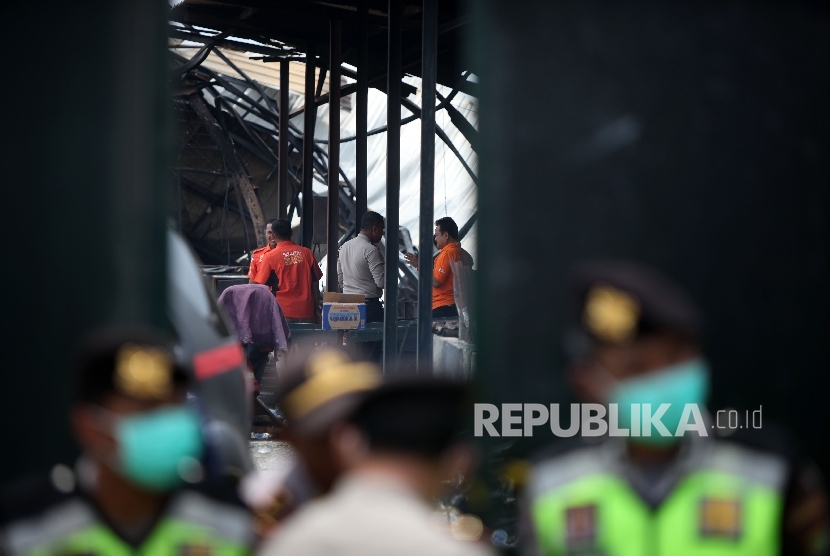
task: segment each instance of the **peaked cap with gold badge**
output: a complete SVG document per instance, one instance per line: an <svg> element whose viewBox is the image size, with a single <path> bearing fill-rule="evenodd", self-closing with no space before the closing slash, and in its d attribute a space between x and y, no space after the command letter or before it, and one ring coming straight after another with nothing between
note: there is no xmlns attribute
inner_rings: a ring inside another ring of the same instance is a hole
<svg viewBox="0 0 830 556"><path fill-rule="evenodd" d="M655 331L673 331L698 340L702 331L702 317L696 306L681 287L656 270L640 264L628 261L591 261L576 265L571 274L571 287L574 311L572 318L576 327L595 341L619 345L627 343Z"/></svg>
<svg viewBox="0 0 830 556"><path fill-rule="evenodd" d="M190 380L190 373L174 361L168 338L152 329L140 326L122 326L96 331L85 338L77 354L75 364L77 388L77 397L85 402L99 403L105 395L112 393L146 401L166 401L177 387L185 385Z"/></svg>
<svg viewBox="0 0 830 556"><path fill-rule="evenodd" d="M372 363L352 360L344 351L332 348L316 349L312 346L301 346L289 359L286 371L280 378L277 403L288 419L288 426L299 434L311 436L324 433L334 424L349 417L366 395L381 383L381 370Z"/></svg>

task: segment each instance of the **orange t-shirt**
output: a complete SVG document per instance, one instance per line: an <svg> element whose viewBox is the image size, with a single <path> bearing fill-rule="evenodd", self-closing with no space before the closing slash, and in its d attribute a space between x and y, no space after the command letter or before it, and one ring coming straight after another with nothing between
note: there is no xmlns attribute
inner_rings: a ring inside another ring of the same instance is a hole
<svg viewBox="0 0 830 556"><path fill-rule="evenodd" d="M278 242L275 248L266 253L258 267L254 281L265 285L273 269L277 277L278 283L276 298L287 318L313 318L315 314L314 307L314 299L312 293L312 277L318 281L323 275L310 249L298 245L289 240Z"/></svg>
<svg viewBox="0 0 830 556"><path fill-rule="evenodd" d="M450 261L458 261L469 257L466 251L462 249L459 242L452 242L445 245L434 260L433 277L441 285L438 287L433 286L432 309L455 304L454 293L454 283L452 270L450 265Z"/></svg>
<svg viewBox="0 0 830 556"><path fill-rule="evenodd" d="M247 275L250 280L254 280L257 274L259 264L261 263L263 259L265 254L271 250L271 246L267 245L263 247L256 249L252 252L250 265L249 270Z"/></svg>

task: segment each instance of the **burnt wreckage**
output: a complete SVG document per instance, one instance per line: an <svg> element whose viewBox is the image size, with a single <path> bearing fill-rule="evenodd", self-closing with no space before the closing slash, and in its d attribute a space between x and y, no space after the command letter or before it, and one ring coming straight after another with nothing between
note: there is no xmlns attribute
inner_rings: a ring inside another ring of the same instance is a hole
<svg viewBox="0 0 830 556"><path fill-rule="evenodd" d="M177 156L174 166L176 225L207 265L246 265L253 250L265 243L264 229L267 218L300 216L299 242L319 253L324 245L329 256L356 232L356 225L366 208L366 137L389 131L386 125L367 130L366 92L370 86L387 93L388 8L386 2L332 2L298 1L251 5L244 2L203 2L187 0L171 9L169 29ZM475 148L478 131L452 103L459 91L476 97L478 85L457 64L459 29L466 21L455 2L440 2L439 7L437 82L452 90L445 97L436 91L435 112L444 110L463 137ZM421 4L402 3L400 69L417 76L421 68ZM260 62L297 62L314 67L314 71L302 72L304 95L290 89L289 63L280 63L278 83L265 83L250 72L250 64L240 64L240 56ZM306 129L313 138L319 105L356 109L356 134L340 137L339 110L332 111L329 139L306 140ZM418 275L400 259L399 302L416 302ZM393 94L410 114L399 121L402 126L421 117L421 107L408 98L417 88L401 80ZM339 164L340 144L356 140L356 167L353 181ZM434 125L435 133L458 159L475 184L478 177L441 126ZM331 219L329 199L312 192L312 179L337 191L336 220ZM402 248L414 247L406 229L387 236ZM475 214L461 228L462 237L473 227ZM337 180L330 179L329 170L337 161ZM408 303L400 303L399 316L406 316ZM389 164L400 165L400 157L389 157ZM208 58L224 62L221 71ZM285 106L288 118L281 118L281 106ZM340 82L340 88L330 88L331 81ZM330 150L331 138L340 138ZM331 63L337 56L342 64Z"/></svg>

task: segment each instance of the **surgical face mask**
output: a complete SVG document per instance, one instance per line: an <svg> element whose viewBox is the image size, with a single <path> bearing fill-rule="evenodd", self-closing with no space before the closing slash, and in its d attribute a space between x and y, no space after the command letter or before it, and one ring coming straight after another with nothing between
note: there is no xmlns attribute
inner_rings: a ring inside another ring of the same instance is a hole
<svg viewBox="0 0 830 556"><path fill-rule="evenodd" d="M709 393L709 366L703 358L695 358L633 378L618 382L611 392L608 402L617 404L620 427L630 429L632 424L632 404L640 404L633 409L642 415L643 404L650 404L652 415L656 414L661 404L671 404L659 419L672 436L663 436L652 426L650 436L632 436L630 441L656 446L672 445L682 438L673 436L681 421L686 404L695 404L702 410ZM647 426L644 421L641 426Z"/></svg>
<svg viewBox="0 0 830 556"><path fill-rule="evenodd" d="M115 416L113 428L119 451L115 467L123 476L137 485L152 491L163 492L171 489L201 473L200 459L204 449L199 418L193 410L185 406L173 406L136 414Z"/></svg>

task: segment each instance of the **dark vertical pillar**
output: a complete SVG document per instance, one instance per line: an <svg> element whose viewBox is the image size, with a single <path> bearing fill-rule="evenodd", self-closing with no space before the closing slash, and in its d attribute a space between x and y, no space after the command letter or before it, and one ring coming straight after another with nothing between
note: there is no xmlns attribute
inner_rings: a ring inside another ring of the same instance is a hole
<svg viewBox="0 0 830 556"><path fill-rule="evenodd" d="M399 272L398 264L399 260L398 244L400 179L400 131L401 109L401 34L402 11L400 0L389 0L387 110L387 176L386 199L386 267L385 272L386 284L384 296L385 304L384 333L384 372L390 372L394 370L397 358L397 291Z"/></svg>
<svg viewBox="0 0 830 556"><path fill-rule="evenodd" d="M358 232L361 220L367 209L367 167L368 163L367 142L368 120L368 0L360 0L358 7L358 22L359 36L357 70L356 115L356 177L355 181L356 199L356 219L355 236Z"/></svg>
<svg viewBox="0 0 830 556"><path fill-rule="evenodd" d="M167 321L166 288L166 225L174 207L175 184L171 179L171 106L167 32L169 4L136 0L92 0L71 5L49 0L42 2L16 2L3 4L3 20L16 22L5 29L6 37L17 43L44 32L51 41L31 41L25 50L4 59L3 68L28 84L24 95L7 86L0 91L3 106L15 106L4 114L3 129L15 141L5 141L0 157L10 207L0 222L5 261L32 260L34 249L54 242L54 229L59 228L73 241L49 255L49 266L61 269L61 287L72 295L54 295L54 275L45 272L3 273L0 300L4 317L3 362L12 372L3 373L0 395L0 437L0 485L29 474L45 476L56 462L71 466L78 454L70 432L68 415L73 391L72 355L80 337L92 329L114 323L149 324L163 327ZM37 63L54 54L56 43L67 58L45 73ZM61 83L61 94L54 95L53 78ZM96 260L94 265L79 262Z"/></svg>
<svg viewBox="0 0 830 556"><path fill-rule="evenodd" d="M422 87L421 142L419 252L418 317L417 330L417 369L419 374L430 374L432 370L432 308L433 236L435 142L435 106L437 55L437 0L423 0L422 53Z"/></svg>
<svg viewBox="0 0 830 556"><path fill-rule="evenodd" d="M311 248L313 233L313 193L312 188L313 176L314 135L316 120L315 89L315 61L313 44L309 43L306 50L305 97L303 150L302 205L302 214L301 223L302 229L301 242L306 248Z"/></svg>
<svg viewBox="0 0 830 556"><path fill-rule="evenodd" d="M278 217L282 218L286 216L291 197L292 188L289 182L288 160L289 144L288 138L289 132L289 112L290 62L283 59L280 63L279 125L278 180Z"/></svg>
<svg viewBox="0 0 830 556"><path fill-rule="evenodd" d="M338 251L339 229L339 165L340 143L340 87L341 73L340 68L341 60L341 22L337 20L330 20L330 51L329 86L330 90L329 103L329 137L328 178L327 258L326 273L327 287L328 291L337 291L337 273L336 266Z"/></svg>

